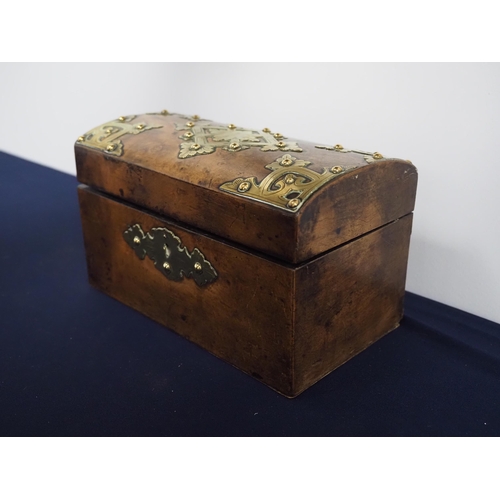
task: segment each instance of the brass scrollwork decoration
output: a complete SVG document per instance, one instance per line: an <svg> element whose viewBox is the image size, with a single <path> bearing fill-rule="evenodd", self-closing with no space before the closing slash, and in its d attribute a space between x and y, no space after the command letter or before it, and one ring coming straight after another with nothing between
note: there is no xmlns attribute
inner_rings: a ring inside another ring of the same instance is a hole
<svg viewBox="0 0 500 500"><path fill-rule="evenodd" d="M298 159L286 154L265 167L272 172L259 182L255 177L239 178L225 183L220 186L220 190L267 204L291 212L297 212L308 198L325 184L345 172L345 168L341 166L335 166L328 169L324 168L322 174L308 168L311 162Z"/></svg>
<svg viewBox="0 0 500 500"><path fill-rule="evenodd" d="M297 143L288 141L279 133L273 133L267 128L260 132L241 128L231 124L227 126L220 126L201 120L192 118L184 124L175 124L177 130L184 132L179 138L184 141L180 145L179 158L183 159L215 152L219 148L229 152L234 153L254 147L260 147L261 151L282 151L303 152Z"/></svg>
<svg viewBox="0 0 500 500"><path fill-rule="evenodd" d="M128 134L136 135L152 129L160 128L163 126L148 126L145 122L131 123L136 117L136 115L121 116L117 119L95 128L78 138L77 143L88 147L102 151L110 155L119 156L123 155L123 144L120 138Z"/></svg>
<svg viewBox="0 0 500 500"><path fill-rule="evenodd" d="M367 163L371 163L375 161L387 159L381 153L377 152L373 152L373 153L360 150L350 149L344 148L341 144L337 144L334 146L326 146L316 145L315 147L319 149L323 149L333 151L344 153L353 153L362 154L364 159Z"/></svg>
<svg viewBox="0 0 500 500"><path fill-rule="evenodd" d="M145 234L139 224L134 224L127 229L123 235L127 243L142 261L147 255L154 263L155 268L163 274L167 279L175 281L182 281L184 277L193 279L198 286L203 286L216 280L218 276L216 271L200 250L196 248L190 253L182 243L179 237L166 228L153 228Z"/></svg>

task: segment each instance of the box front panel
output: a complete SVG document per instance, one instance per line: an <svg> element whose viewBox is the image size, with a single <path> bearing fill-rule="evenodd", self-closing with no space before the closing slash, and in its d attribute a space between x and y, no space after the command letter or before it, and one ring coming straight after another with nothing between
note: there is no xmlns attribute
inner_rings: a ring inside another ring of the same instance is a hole
<svg viewBox="0 0 500 500"><path fill-rule="evenodd" d="M185 337L284 394L292 395L292 311L293 269L236 248L154 216L84 187L79 189L79 196L90 283L99 289ZM158 255L163 252L164 262L158 262ZM165 238L160 245L156 238ZM179 252L184 246L186 251Z"/></svg>

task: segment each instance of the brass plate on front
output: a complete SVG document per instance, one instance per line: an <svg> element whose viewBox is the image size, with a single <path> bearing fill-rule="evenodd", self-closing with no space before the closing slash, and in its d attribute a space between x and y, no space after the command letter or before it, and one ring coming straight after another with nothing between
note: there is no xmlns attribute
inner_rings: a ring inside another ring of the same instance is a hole
<svg viewBox="0 0 500 500"><path fill-rule="evenodd" d="M147 255L154 263L155 268L163 274L167 279L175 281L182 281L184 277L193 279L198 286L203 286L216 280L218 276L216 271L200 250L196 248L190 253L182 243L179 237L166 228L153 228L145 235L140 224L134 224L127 229L123 235L126 242L135 252L142 261Z"/></svg>
<svg viewBox="0 0 500 500"><path fill-rule="evenodd" d="M308 198L325 184L345 172L345 168L341 166L334 166L329 169L324 168L322 174L307 168L311 162L301 160L286 154L264 167L273 171L259 182L255 177L239 178L222 184L219 189L242 197L252 199L291 212L297 212Z"/></svg>
<svg viewBox="0 0 500 500"><path fill-rule="evenodd" d="M120 138L125 135L130 134L136 135L152 129L160 128L163 126L148 126L145 122L131 123L136 117L136 115L122 116L115 120L95 128L78 138L77 143L91 148L100 150L110 155L119 156L123 155L123 144Z"/></svg>
<svg viewBox="0 0 500 500"><path fill-rule="evenodd" d="M184 124L175 124L176 129L184 132L179 138L184 141L180 145L179 158L184 159L200 155L209 154L215 152L219 148L233 153L248 149L252 147L260 147L261 151L284 151L303 152L296 142L289 142L279 133L273 133L269 130L265 129L261 132L253 130L244 129L231 124L227 126L218 126L206 121L206 120L189 120Z"/></svg>

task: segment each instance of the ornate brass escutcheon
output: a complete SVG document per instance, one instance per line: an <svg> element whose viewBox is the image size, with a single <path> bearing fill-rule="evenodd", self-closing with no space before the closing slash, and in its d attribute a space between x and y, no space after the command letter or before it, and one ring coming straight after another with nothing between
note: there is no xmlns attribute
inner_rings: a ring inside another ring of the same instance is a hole
<svg viewBox="0 0 500 500"><path fill-rule="evenodd" d="M152 228L146 235L139 224L133 224L123 234L125 240L142 261L147 255L154 263L155 268L171 281L182 281L184 277L193 279L198 286L203 286L216 280L218 276L216 270L197 247L190 253L182 243L179 237L166 228Z"/></svg>

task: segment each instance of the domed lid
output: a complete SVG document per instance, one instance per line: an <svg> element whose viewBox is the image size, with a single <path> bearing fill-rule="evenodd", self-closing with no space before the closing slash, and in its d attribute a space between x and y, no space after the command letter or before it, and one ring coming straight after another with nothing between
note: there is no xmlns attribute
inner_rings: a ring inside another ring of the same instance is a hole
<svg viewBox="0 0 500 500"><path fill-rule="evenodd" d="M414 206L417 177L415 167L408 161L385 158L381 153L370 153L337 145L324 145L293 139L279 132L267 129L251 130L232 124L224 125L195 116L164 112L123 116L95 128L78 138L75 147L78 181L133 204L290 263L300 263L410 213Z"/></svg>

